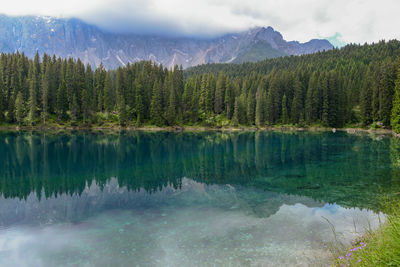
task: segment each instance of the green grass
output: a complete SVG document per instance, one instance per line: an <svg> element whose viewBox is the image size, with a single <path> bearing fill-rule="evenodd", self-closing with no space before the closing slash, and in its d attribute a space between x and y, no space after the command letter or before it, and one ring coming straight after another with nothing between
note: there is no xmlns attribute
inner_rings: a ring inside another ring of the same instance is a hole
<svg viewBox="0 0 400 267"><path fill-rule="evenodd" d="M400 266L400 203L399 198L389 204L385 204L385 212L387 215L386 221L375 231L369 231L358 241L354 245L337 258L334 266Z"/></svg>

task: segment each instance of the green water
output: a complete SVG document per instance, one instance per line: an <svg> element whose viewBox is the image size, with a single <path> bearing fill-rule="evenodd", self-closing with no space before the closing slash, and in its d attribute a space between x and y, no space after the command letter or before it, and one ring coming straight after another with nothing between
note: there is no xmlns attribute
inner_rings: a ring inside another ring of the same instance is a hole
<svg viewBox="0 0 400 267"><path fill-rule="evenodd" d="M376 227L383 217L379 203L382 195L398 193L400 188L400 141L394 138L365 135L359 136L342 133L288 133L266 132L236 133L158 133L129 132L114 134L79 132L65 134L0 132L0 266L313 266L329 265L330 254L328 247L334 239L330 224L334 225L339 241L347 243L370 227Z"/></svg>

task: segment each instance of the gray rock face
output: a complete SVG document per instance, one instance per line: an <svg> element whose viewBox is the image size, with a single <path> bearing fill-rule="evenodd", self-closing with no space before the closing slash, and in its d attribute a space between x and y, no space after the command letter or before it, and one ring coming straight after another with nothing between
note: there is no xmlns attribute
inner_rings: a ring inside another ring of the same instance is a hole
<svg viewBox="0 0 400 267"><path fill-rule="evenodd" d="M49 17L35 17L31 16L11 17L0 15L0 52L10 53L18 51L23 52L29 57L33 57L36 52L54 54L64 58L68 57L79 58L86 64L98 66L102 63L106 68L111 69L141 60L151 60L169 67L176 65L181 65L185 68L206 63L225 63L234 62L237 57L248 52L259 42L267 43L269 51L260 53L260 47L252 53L251 61L264 60L266 55L273 57L284 55L297 55L313 53L324 50L329 50L333 48L329 41L315 39L305 43L301 43L294 41L288 42L284 40L281 34L270 27L257 27L244 32L230 34L210 39L200 39L185 37L173 37L127 34L120 34L105 32L97 27L76 19L61 19Z"/></svg>

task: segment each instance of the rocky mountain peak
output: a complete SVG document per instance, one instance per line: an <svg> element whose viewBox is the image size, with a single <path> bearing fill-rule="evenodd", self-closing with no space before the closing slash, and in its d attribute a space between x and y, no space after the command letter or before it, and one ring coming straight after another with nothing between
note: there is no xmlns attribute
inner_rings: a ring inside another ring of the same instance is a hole
<svg viewBox="0 0 400 267"><path fill-rule="evenodd" d="M241 33L229 34L211 39L200 39L185 37L175 37L149 36L133 34L121 34L105 32L97 27L76 19L62 19L51 17L35 17L31 16L11 17L0 15L0 52L10 53L18 51L23 52L30 57L34 57L35 52L53 54L64 58L68 57L81 58L84 63L97 67L102 63L108 69L113 68L137 61L144 60L151 60L169 67L176 64L181 65L185 68L201 64L252 61L262 60L266 58L288 55L298 55L331 49L334 47L326 40L312 40L304 44L297 42L287 42L279 32L270 27L257 27Z"/></svg>

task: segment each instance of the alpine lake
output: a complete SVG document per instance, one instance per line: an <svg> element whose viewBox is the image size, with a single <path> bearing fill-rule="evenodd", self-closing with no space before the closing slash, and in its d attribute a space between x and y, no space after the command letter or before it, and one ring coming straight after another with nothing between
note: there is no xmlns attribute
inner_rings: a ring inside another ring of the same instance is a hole
<svg viewBox="0 0 400 267"><path fill-rule="evenodd" d="M376 228L385 218L380 205L383 196L397 193L400 189L400 140L389 136L325 132L148 132L132 131L112 133L83 131L54 133L48 132L24 132L2 131L0 135L0 266L252 266L328 266L332 261L330 247L338 243L348 244L368 230Z"/></svg>

